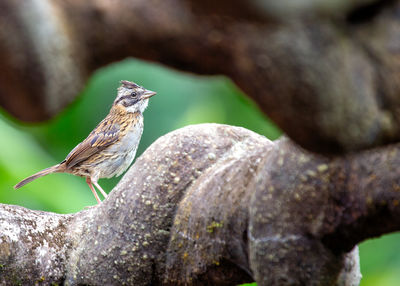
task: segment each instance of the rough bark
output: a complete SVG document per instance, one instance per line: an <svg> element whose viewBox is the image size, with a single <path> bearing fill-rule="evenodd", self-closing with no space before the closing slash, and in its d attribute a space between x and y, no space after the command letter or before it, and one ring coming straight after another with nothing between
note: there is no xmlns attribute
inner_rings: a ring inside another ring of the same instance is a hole
<svg viewBox="0 0 400 286"><path fill-rule="evenodd" d="M55 283L99 285L232 285L255 280L261 285L358 285L360 277L356 244L365 239L400 229L399 211L400 191L400 146L396 145L346 156L330 158L308 153L285 138L274 142L243 128L212 124L205 124L183 128L161 137L145 151L102 204L72 215L63 215L34 211L15 206L0 205L0 277L2 284L13 280L17 284L28 284L35 281L45 284Z"/></svg>
<svg viewBox="0 0 400 286"><path fill-rule="evenodd" d="M400 1L392 0L317 1L313 0L296 2L290 1L201 1L189 0L81 1L77 0L59 1L21 1L5 0L0 3L0 88L0 99L3 107L22 120L33 121L46 119L55 114L75 97L92 71L111 62L130 56L156 61L181 69L199 73L228 75L247 94L295 141L310 150L335 153L362 149L400 140L400 83L400 63L399 59L400 41Z"/></svg>

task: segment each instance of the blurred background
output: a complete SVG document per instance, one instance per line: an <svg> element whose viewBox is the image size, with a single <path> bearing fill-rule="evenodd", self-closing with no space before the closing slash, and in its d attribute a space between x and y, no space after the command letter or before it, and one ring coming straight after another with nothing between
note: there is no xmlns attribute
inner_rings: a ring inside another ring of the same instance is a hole
<svg viewBox="0 0 400 286"><path fill-rule="evenodd" d="M262 114L254 103L241 93L227 77L208 77L178 72L155 64L132 59L128 59L97 71L89 81L77 100L54 119L38 125L28 125L17 121L2 110L0 117L0 132L2 136L0 152L0 203L13 204L33 209L61 213L77 212L86 206L94 205L96 202L84 179L67 174L53 174L39 179L16 191L12 187L20 180L42 169L61 162L73 147L83 140L96 125L108 112L115 97L117 88L121 79L130 80L159 93L151 99L148 109L144 112L145 124L144 133L137 153L138 157L151 143L164 134L187 125L210 122L241 126L263 135L272 140L278 138L282 132L271 121ZM400 285L400 234L393 234L362 243L360 247L361 269L363 276L361 286L377 285ZM110 191L121 178L103 179L98 182L106 191Z"/></svg>

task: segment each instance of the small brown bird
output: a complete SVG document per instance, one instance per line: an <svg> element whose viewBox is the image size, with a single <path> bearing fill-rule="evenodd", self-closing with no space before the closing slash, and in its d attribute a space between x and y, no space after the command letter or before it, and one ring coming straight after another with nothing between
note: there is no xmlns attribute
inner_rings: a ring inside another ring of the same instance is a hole
<svg viewBox="0 0 400 286"><path fill-rule="evenodd" d="M101 202L93 186L97 187L106 199L107 195L98 183L98 179L103 178L109 178L120 175L127 169L134 159L140 140L143 130L143 112L148 105L148 99L157 93L146 89L132 82L123 80L118 90L117 96L108 114L89 135L86 139L75 147L60 164L45 169L19 182L14 188L17 189L38 178L53 173L70 173L79 176L86 177L86 181L99 204Z"/></svg>

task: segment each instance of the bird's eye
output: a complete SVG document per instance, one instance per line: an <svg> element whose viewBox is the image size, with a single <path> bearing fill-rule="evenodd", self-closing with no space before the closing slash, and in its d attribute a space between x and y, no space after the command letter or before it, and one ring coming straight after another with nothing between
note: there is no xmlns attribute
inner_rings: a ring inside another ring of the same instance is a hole
<svg viewBox="0 0 400 286"><path fill-rule="evenodd" d="M132 92L131 95L132 97L136 97L137 95L137 93L136 92Z"/></svg>

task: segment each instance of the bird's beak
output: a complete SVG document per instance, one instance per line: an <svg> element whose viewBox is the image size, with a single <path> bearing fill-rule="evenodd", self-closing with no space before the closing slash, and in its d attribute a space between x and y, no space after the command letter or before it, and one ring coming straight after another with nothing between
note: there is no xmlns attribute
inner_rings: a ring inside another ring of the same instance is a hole
<svg viewBox="0 0 400 286"><path fill-rule="evenodd" d="M141 99L147 99L157 94L156 92L150 90L146 90L143 94Z"/></svg>

